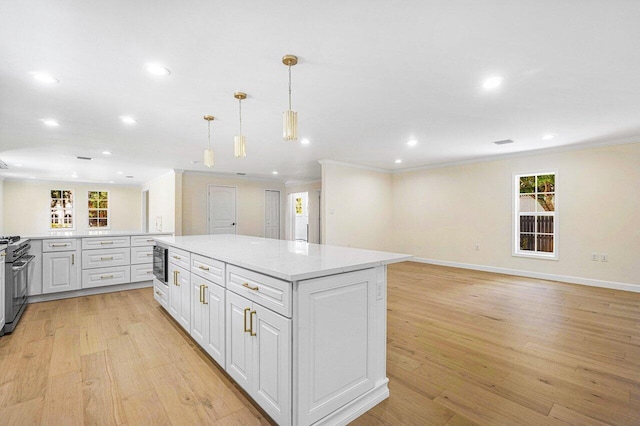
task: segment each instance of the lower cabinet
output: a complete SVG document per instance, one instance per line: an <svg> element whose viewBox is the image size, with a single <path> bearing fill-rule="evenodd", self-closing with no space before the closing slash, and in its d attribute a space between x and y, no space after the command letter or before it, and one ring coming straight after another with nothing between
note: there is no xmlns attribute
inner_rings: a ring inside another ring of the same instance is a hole
<svg viewBox="0 0 640 426"><path fill-rule="evenodd" d="M78 251L59 251L43 253L43 294L76 290L80 288L80 273L79 262L80 260Z"/></svg>
<svg viewBox="0 0 640 426"><path fill-rule="evenodd" d="M189 333L191 330L191 297L190 274L187 270L172 263L169 263L169 298L168 311Z"/></svg>
<svg viewBox="0 0 640 426"><path fill-rule="evenodd" d="M222 287L206 279L200 277L192 273L191 278L191 335L194 339L220 366L225 367L225 289Z"/></svg>
<svg viewBox="0 0 640 426"><path fill-rule="evenodd" d="M291 383L292 378L291 341L291 320L230 291L226 291L226 371L279 425L291 425Z"/></svg>

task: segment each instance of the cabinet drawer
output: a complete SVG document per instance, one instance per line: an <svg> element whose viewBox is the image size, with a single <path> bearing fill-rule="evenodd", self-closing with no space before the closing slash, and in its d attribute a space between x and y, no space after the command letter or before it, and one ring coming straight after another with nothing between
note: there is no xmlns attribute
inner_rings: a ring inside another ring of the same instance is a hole
<svg viewBox="0 0 640 426"><path fill-rule="evenodd" d="M146 263L153 262L153 246L138 246L136 247L131 247L131 264L141 264Z"/></svg>
<svg viewBox="0 0 640 426"><path fill-rule="evenodd" d="M130 265L130 248L115 248L113 249L91 250L82 250L82 268L87 269L103 267L119 266Z"/></svg>
<svg viewBox="0 0 640 426"><path fill-rule="evenodd" d="M77 248L77 239L44 239L43 242L43 252L73 251Z"/></svg>
<svg viewBox="0 0 640 426"><path fill-rule="evenodd" d="M154 295L154 299L162 306L166 309L168 309L168 294L167 286L163 284L159 281L154 279L154 289L153 287Z"/></svg>
<svg viewBox="0 0 640 426"><path fill-rule="evenodd" d="M172 247L170 247L168 255L169 262L188 270L186 271L190 270L190 254L189 252Z"/></svg>
<svg viewBox="0 0 640 426"><path fill-rule="evenodd" d="M148 263L146 264L138 264L130 266L131 272L130 277L130 281L133 282L147 281L153 278L153 263Z"/></svg>
<svg viewBox="0 0 640 426"><path fill-rule="evenodd" d="M140 235L136 236L131 236L131 246L154 246L155 244L154 236L161 236L159 235Z"/></svg>
<svg viewBox="0 0 640 426"><path fill-rule="evenodd" d="M214 283L224 287L225 268L225 264L222 262L196 254L191 254L191 272Z"/></svg>
<svg viewBox="0 0 640 426"><path fill-rule="evenodd" d="M242 268L232 265L226 265L227 273L226 288L278 313L287 317L291 318L291 303L292 285L290 282L284 281Z"/></svg>
<svg viewBox="0 0 640 426"><path fill-rule="evenodd" d="M101 268L82 271L82 288L92 288L126 283L130 282L130 266L120 266L118 267Z"/></svg>
<svg viewBox="0 0 640 426"><path fill-rule="evenodd" d="M121 247L130 247L130 236L115 236L113 237L102 237L82 238L82 249L112 248Z"/></svg>

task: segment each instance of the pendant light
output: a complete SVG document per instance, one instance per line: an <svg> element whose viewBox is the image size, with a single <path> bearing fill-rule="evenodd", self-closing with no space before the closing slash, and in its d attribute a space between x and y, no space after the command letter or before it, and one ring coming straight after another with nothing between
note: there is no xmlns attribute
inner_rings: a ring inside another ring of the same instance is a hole
<svg viewBox="0 0 640 426"><path fill-rule="evenodd" d="M241 103L244 98L245 100L248 94L241 92L235 92L234 96L239 102L239 135L234 136L234 147L235 157L240 158L246 157L246 139L242 132L242 116Z"/></svg>
<svg viewBox="0 0 640 426"><path fill-rule="evenodd" d="M297 64L298 58L293 55L284 55L281 61L288 67L289 75L289 109L283 113L283 137L285 141L297 141L297 113L291 110L291 67Z"/></svg>
<svg viewBox="0 0 640 426"><path fill-rule="evenodd" d="M210 127L211 123L214 119L214 116L210 115L204 115L204 120L208 121L208 148L204 152L204 165L209 168L212 168L214 165L214 153L211 147L211 136Z"/></svg>

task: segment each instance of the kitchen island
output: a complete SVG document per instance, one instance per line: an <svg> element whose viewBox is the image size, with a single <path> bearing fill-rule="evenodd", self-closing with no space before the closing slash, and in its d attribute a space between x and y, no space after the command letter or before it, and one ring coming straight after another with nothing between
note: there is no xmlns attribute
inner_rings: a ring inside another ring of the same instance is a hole
<svg viewBox="0 0 640 426"><path fill-rule="evenodd" d="M386 265L411 259L409 255L226 234L178 237L156 237L157 245L168 247L168 283L153 280L155 298L194 339L279 425L325 425L346 424L389 396L386 373Z"/></svg>

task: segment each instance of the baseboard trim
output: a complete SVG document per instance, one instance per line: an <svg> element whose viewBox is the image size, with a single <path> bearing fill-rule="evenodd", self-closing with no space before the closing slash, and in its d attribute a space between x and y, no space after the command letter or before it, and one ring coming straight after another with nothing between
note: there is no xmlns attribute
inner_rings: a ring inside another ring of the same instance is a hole
<svg viewBox="0 0 640 426"><path fill-rule="evenodd" d="M27 303L34 303L71 298L91 295L108 293L129 290L149 287L153 287L153 281L141 281L143 282L138 282L102 287L91 288L55 293L28 296Z"/></svg>
<svg viewBox="0 0 640 426"><path fill-rule="evenodd" d="M315 426L325 425L340 426L346 425L354 420L384 400L389 397L388 378L385 378L382 382L375 387L359 397L323 418L312 424Z"/></svg>
<svg viewBox="0 0 640 426"><path fill-rule="evenodd" d="M511 275L569 283L596 287L640 293L640 285L591 279L587 278L569 276L527 271L481 265L474 264L470 264L415 257L413 261L429 264L467 269Z"/></svg>

